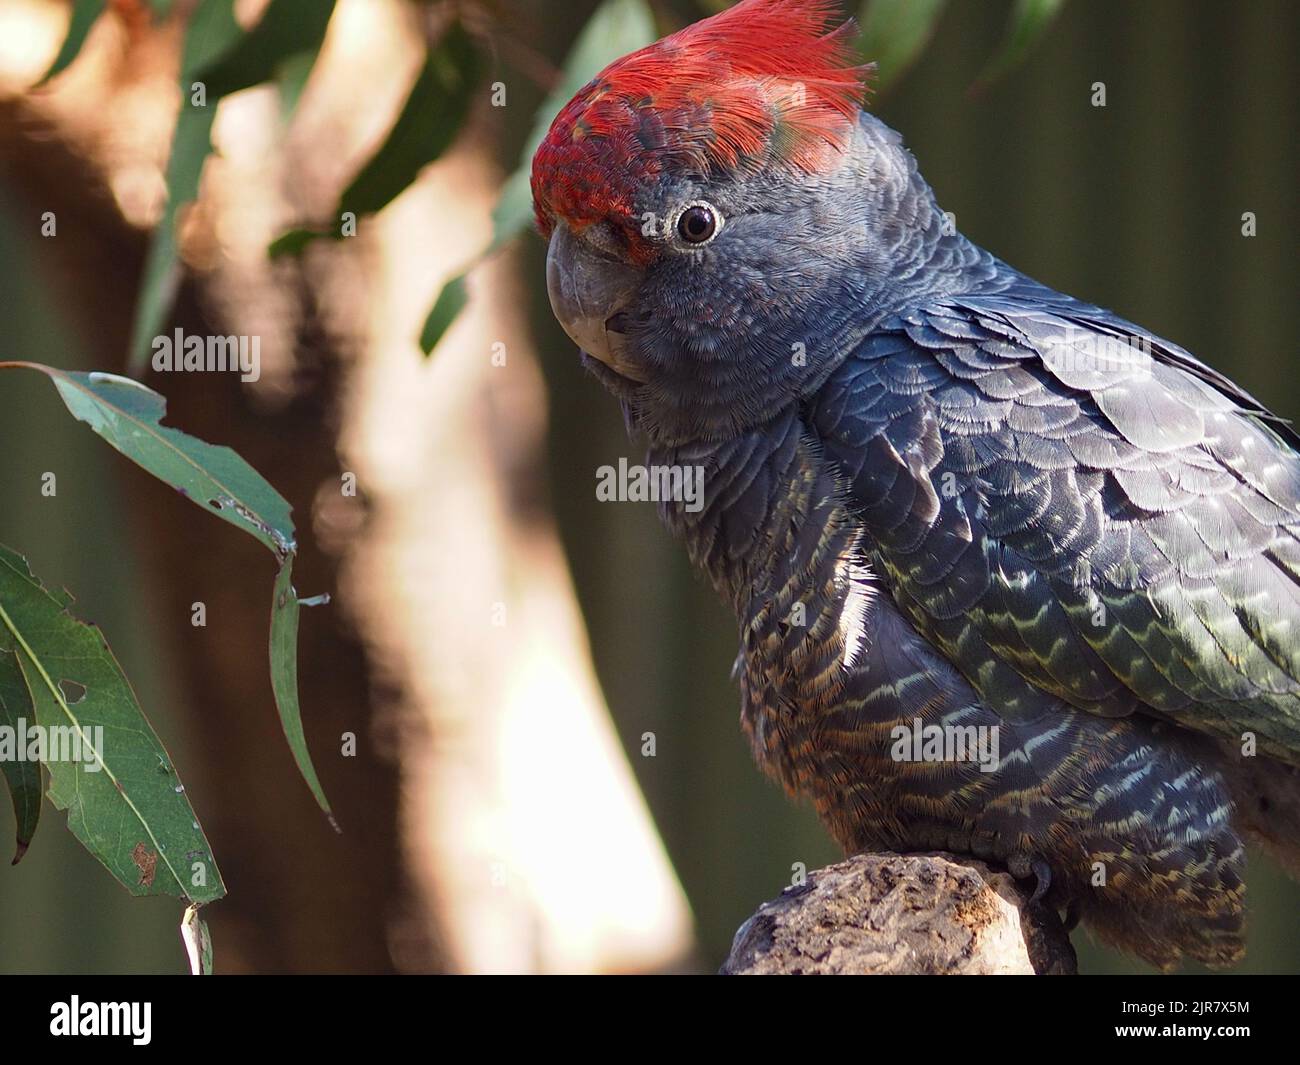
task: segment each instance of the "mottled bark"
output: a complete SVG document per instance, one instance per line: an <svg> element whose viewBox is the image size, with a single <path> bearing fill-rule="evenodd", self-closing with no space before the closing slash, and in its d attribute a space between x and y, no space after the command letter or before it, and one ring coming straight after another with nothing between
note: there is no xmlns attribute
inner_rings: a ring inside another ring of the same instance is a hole
<svg viewBox="0 0 1300 1065"><path fill-rule="evenodd" d="M738 931L723 974L909 974L913 975L1074 974L1076 956L1057 914L1039 904L1027 905L1028 896L1011 876L975 860L942 854L908 855L887 853L859 855L809 874L806 883L786 889L779 898L765 903Z"/></svg>

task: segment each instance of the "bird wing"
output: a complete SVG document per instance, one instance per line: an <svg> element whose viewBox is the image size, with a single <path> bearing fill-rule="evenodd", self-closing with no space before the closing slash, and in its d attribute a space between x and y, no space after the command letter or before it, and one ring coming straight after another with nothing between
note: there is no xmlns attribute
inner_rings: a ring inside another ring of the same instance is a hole
<svg viewBox="0 0 1300 1065"><path fill-rule="evenodd" d="M820 389L806 414L849 484L853 504L871 539L871 560L912 623L952 661L988 703L1010 718L1049 712L1047 693L1104 716L1149 711L1236 743L1253 732L1262 752L1300 764L1300 457L1295 434L1243 391L1185 351L1099 309L1061 296L1056 304L1007 294L946 299L885 318Z"/></svg>

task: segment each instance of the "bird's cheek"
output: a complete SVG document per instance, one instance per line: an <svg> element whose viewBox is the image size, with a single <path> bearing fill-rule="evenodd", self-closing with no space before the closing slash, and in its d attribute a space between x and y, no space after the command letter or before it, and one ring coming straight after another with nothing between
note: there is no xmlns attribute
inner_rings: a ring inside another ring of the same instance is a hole
<svg viewBox="0 0 1300 1065"><path fill-rule="evenodd" d="M621 375L637 381L644 380L644 374L630 357L628 344L619 327L625 318L624 312L640 288L642 277L640 270L597 254L563 222L556 226L549 243L547 262L547 288L553 312L565 331L580 349Z"/></svg>

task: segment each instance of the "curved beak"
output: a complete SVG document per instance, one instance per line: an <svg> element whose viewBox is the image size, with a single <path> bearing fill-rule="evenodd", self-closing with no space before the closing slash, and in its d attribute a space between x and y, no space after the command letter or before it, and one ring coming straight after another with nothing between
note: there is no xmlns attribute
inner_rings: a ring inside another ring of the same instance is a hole
<svg viewBox="0 0 1300 1065"><path fill-rule="evenodd" d="M547 262L547 288L553 312L568 335L582 350L620 375L638 381L645 379L628 356L626 337L616 328L618 315L628 306L640 283L640 272L624 263L602 256L575 234L561 221L556 226L549 243Z"/></svg>

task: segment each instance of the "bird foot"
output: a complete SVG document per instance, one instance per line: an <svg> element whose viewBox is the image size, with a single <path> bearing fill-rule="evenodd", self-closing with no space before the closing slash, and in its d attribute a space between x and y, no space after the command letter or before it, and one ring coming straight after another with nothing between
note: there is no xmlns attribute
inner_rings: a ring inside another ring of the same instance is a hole
<svg viewBox="0 0 1300 1065"><path fill-rule="evenodd" d="M1023 854L1012 854L1007 861L1008 871L1018 880L1028 879L1032 875L1035 879L1035 887L1026 905L1032 905L1044 898L1050 888L1052 880L1050 866L1041 858Z"/></svg>

